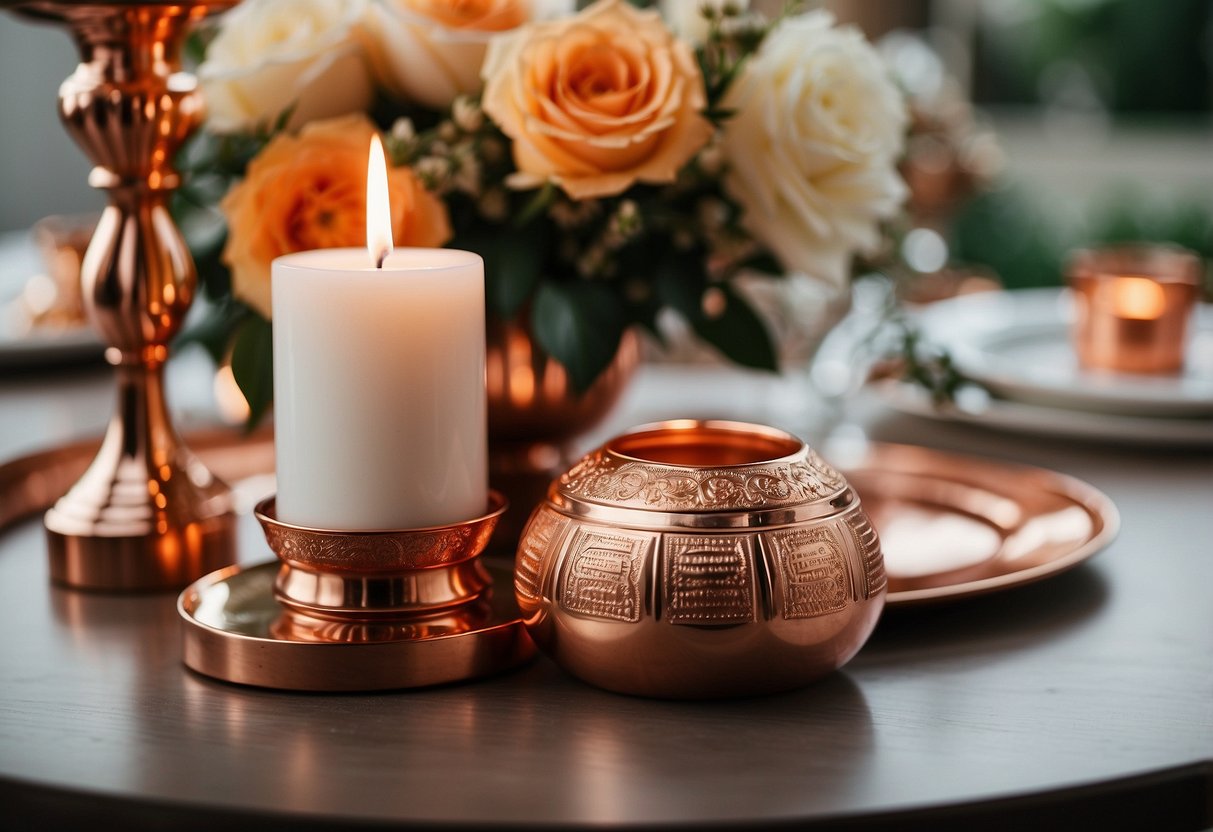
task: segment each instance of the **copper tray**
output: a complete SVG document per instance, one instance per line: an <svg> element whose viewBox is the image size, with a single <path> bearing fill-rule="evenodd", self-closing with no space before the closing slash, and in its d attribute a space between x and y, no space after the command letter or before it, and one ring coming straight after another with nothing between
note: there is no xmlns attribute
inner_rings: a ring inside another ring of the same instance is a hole
<svg viewBox="0 0 1213 832"><path fill-rule="evenodd" d="M1046 469L944 452L918 446L872 443L858 461L840 466L861 500L881 538L889 584L887 606L905 606L950 601L1016 587L1059 574L1083 562L1110 543L1119 530L1119 513L1109 497L1081 480Z"/></svg>
<svg viewBox="0 0 1213 832"><path fill-rule="evenodd" d="M889 579L889 607L944 602L1015 587L1055 575L1081 563L1108 544L1119 530L1119 514L1109 497L1081 480L1044 469L942 452L918 446L871 443L861 458L839 466L858 493L882 540ZM80 476L99 446L99 439L70 444L0 464L0 528L46 508ZM273 470L273 439L268 430L247 437L231 429L191 434L187 441L212 471L233 485L240 505L246 512L268 490L260 479Z"/></svg>

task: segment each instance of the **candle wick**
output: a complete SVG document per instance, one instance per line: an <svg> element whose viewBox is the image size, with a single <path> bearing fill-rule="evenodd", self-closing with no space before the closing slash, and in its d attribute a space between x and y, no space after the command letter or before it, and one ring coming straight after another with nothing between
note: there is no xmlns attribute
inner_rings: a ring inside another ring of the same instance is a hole
<svg viewBox="0 0 1213 832"><path fill-rule="evenodd" d="M386 250L381 250L377 257L376 262L376 268L381 269L388 253Z"/></svg>

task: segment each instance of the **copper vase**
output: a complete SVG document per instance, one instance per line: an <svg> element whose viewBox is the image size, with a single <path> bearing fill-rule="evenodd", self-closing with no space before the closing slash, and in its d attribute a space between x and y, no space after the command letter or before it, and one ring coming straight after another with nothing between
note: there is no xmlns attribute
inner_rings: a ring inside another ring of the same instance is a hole
<svg viewBox="0 0 1213 832"><path fill-rule="evenodd" d="M613 361L586 391L577 392L563 367L543 351L524 322L490 319L487 328L487 387L490 483L507 497L511 507L501 521L490 545L490 551L511 556L529 512L543 499L550 482L576 459L576 439L599 424L609 413L628 386L641 359L640 337L631 330L625 332Z"/></svg>

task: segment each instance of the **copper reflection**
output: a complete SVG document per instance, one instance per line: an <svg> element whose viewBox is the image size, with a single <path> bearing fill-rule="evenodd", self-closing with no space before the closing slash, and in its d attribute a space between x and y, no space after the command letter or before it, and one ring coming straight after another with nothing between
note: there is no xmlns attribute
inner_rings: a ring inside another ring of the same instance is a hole
<svg viewBox="0 0 1213 832"><path fill-rule="evenodd" d="M178 331L193 300L196 276L190 254L169 213L169 198L179 179L171 163L179 147L204 116L201 98L191 77L180 73L179 48L191 25L208 12L232 6L235 0L195 0L171 5L139 2L81 3L52 0L3 0L15 12L67 24L75 38L83 61L59 89L60 114L66 129L94 163L89 184L109 191L109 200L81 265L84 310L109 347L105 353L117 377L117 409L99 454L78 482L46 513L51 578L68 586L112 590L174 589L234 559L234 520L228 488L202 465L176 435L163 395L163 368L170 341Z"/></svg>
<svg viewBox="0 0 1213 832"><path fill-rule="evenodd" d="M1025 585L1071 569L1104 548L1118 534L1119 514L1112 500L1089 484L1054 471L907 445L871 443L860 458L850 461L843 469L880 532L888 575L890 607L946 602Z"/></svg>
<svg viewBox="0 0 1213 832"><path fill-rule="evenodd" d="M1075 297L1076 315L1073 327L1073 339L1080 364L1085 368L1133 373L1173 373L1183 369L1192 314L1200 291L1200 260L1194 253L1178 247L1158 245L1124 245L1073 252L1066 273Z"/></svg>

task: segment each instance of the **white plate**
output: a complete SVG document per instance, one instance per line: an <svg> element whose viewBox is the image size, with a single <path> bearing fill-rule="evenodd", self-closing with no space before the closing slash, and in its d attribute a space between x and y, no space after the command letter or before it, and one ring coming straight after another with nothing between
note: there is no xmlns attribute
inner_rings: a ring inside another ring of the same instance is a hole
<svg viewBox="0 0 1213 832"><path fill-rule="evenodd" d="M883 381L870 387L884 403L901 412L944 421L966 423L1032 435L1121 442L1137 445L1181 447L1213 447L1213 418L1161 418L1110 413L1095 413L995 398L971 390L973 397L960 396L960 404L936 408L926 390L909 382Z"/></svg>
<svg viewBox="0 0 1213 832"><path fill-rule="evenodd" d="M1213 305L1202 304L1196 309L1184 370L1176 375L1138 375L1083 370L1079 368L1069 335L1074 306L1068 289L1032 289L967 295L931 304L916 315L928 340L949 350L960 372L1004 398L1041 405L1127 415L1177 417L1213 416Z"/></svg>

